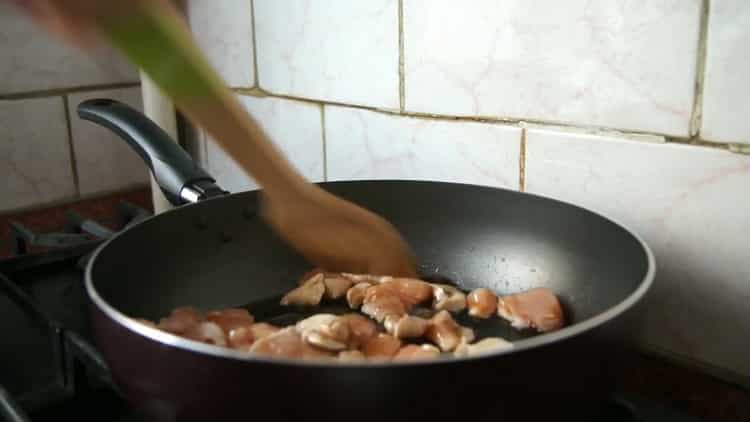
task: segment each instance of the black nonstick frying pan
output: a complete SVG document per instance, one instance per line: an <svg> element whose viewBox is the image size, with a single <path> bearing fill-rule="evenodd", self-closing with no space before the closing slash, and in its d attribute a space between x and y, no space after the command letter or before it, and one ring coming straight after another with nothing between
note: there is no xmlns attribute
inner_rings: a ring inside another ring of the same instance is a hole
<svg viewBox="0 0 750 422"><path fill-rule="evenodd" d="M423 277L451 280L466 290L484 286L502 295L546 285L559 295L569 324L561 330L541 335L518 332L497 317L473 326L479 337L499 336L514 342L513 349L484 356L404 363L336 364L274 360L194 342L136 323L132 318L158 319L177 307L191 305L205 310L248 305L257 318L272 318L278 298L295 286L298 278L311 267L272 232L257 214L257 191L227 194L148 118L121 103L99 98L78 105L78 116L114 130L142 156L170 201L184 205L150 218L111 238L96 251L86 269L86 287L91 300L92 324L98 345L124 395L148 416L157 420L248 420L268 417L274 420L324 418L328 420L509 420L520 416L529 421L551 416L561 421L572 411L579 417L604 399L612 389L611 373L619 348L607 331L608 323L633 306L647 291L655 274L654 259L648 247L637 235L612 220L582 208L548 198L502 189L460 184L420 181L353 181L320 183L323 188L379 214L395 225L415 250Z"/></svg>

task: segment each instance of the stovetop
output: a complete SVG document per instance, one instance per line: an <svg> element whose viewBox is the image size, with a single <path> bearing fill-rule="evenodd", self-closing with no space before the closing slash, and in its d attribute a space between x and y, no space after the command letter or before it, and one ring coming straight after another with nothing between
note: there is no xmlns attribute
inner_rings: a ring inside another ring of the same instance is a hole
<svg viewBox="0 0 750 422"><path fill-rule="evenodd" d="M88 256L104 239L136 222L148 217L147 211L125 203L120 205L116 223L103 224L72 213L66 215L67 224L61 231L38 233L17 222L12 225L14 256L0 261L0 304L4 317L0 321L4 339L0 353L0 416L11 422L64 420L89 421L138 421L142 419L120 395L111 378L105 362L99 354L91 336L87 315L88 302L83 283L83 269ZM685 422L699 420L634 394L615 394L602 409L596 421L664 421Z"/></svg>

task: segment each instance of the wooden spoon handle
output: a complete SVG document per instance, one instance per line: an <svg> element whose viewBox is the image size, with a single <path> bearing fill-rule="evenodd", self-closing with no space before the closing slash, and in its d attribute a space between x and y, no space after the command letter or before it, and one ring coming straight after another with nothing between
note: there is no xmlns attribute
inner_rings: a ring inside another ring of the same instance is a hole
<svg viewBox="0 0 750 422"><path fill-rule="evenodd" d="M142 68L165 93L172 98L176 106L192 120L206 130L226 153L260 185L268 196L277 197L296 194L307 185L307 181L298 173L239 102L235 95L229 90L196 46L190 33L175 11L161 1L135 1L127 14L114 17L105 16L99 20L100 28L113 44L125 53L129 59Z"/></svg>

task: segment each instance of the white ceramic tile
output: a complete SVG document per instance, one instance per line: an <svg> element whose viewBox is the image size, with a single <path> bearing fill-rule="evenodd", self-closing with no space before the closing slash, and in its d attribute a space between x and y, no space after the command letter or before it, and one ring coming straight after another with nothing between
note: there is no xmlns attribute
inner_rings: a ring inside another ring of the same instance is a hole
<svg viewBox="0 0 750 422"><path fill-rule="evenodd" d="M85 53L60 42L40 29L24 15L20 14L17 8L7 1L0 1L0 93L4 94L76 86L139 81L136 69L125 61L120 55L110 51L104 51L97 53Z"/></svg>
<svg viewBox="0 0 750 422"><path fill-rule="evenodd" d="M439 120L404 117L351 108L325 106L326 147L328 175L329 180L382 179L402 179L446 181L517 189L519 180L519 157L521 129L502 125L471 122L454 122Z"/></svg>
<svg viewBox="0 0 750 422"><path fill-rule="evenodd" d="M601 137L532 130L527 134L526 163L526 186L528 191L554 197L599 211L621 221L643 236L656 255L657 276L652 289L634 317L638 327L637 337L648 347L663 350L750 376L750 343L735 337L750 332L750 263L748 259L750 224L750 196L746 193L750 182L750 157L717 149L673 144L660 144L618 140Z"/></svg>
<svg viewBox="0 0 750 422"><path fill-rule="evenodd" d="M750 55L747 50L750 43L750 3L745 0L711 0L710 5L709 26L707 40L706 70L703 103L703 116L701 134L702 138L713 141L750 144L750 76Z"/></svg>
<svg viewBox="0 0 750 422"><path fill-rule="evenodd" d="M274 93L353 104L390 108L399 108L398 56L398 5L396 0L375 0L361 1L339 0L254 0L259 85Z"/></svg>
<svg viewBox="0 0 750 422"><path fill-rule="evenodd" d="M0 211L26 207L75 196L75 187L70 156L63 101L60 97L4 101L0 101L0 181Z"/></svg>
<svg viewBox="0 0 750 422"><path fill-rule="evenodd" d="M299 172L310 181L317 182L324 179L321 109L318 105L274 98L260 98L245 96L239 98L248 111ZM258 185L246 173L211 140L207 138L207 169L224 189L234 192L256 189Z"/></svg>
<svg viewBox="0 0 750 422"><path fill-rule="evenodd" d="M235 87L252 87L255 81L253 57L251 0L189 0L186 7L189 23L198 45L207 57L209 61L229 85Z"/></svg>
<svg viewBox="0 0 750 422"><path fill-rule="evenodd" d="M95 98L107 98L119 101L129 105L137 109L142 110L140 87L90 92L69 95L69 109L76 166L79 180L80 194L85 195L103 193L148 183L149 177L148 168L142 159L119 137L115 135L112 131L90 121L80 119L76 113L76 107L84 100Z"/></svg>
<svg viewBox="0 0 750 422"><path fill-rule="evenodd" d="M405 96L407 110L440 114L494 116L564 122L687 136L693 100L700 7L700 0L644 0L570 1L480 0L461 3L459 8L454 0L404 0Z"/></svg>

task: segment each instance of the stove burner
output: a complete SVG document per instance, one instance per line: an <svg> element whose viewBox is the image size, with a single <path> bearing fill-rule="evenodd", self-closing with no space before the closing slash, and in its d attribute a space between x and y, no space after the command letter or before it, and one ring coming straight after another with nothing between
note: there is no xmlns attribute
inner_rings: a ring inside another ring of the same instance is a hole
<svg viewBox="0 0 750 422"><path fill-rule="evenodd" d="M9 223L11 235L11 256L22 256L30 254L37 254L57 250L95 245L111 237L117 232L128 228L142 221L151 216L149 211L125 201L118 204L113 221L108 224L87 218L75 211L69 210L65 212L65 224L61 231L42 233L37 233L18 221L13 221ZM77 265L83 270L90 257L90 253L80 257Z"/></svg>
<svg viewBox="0 0 750 422"><path fill-rule="evenodd" d="M69 408L71 404L90 394L109 395L106 399L98 398L110 403L109 408L123 414L127 409L110 377L106 364L91 343L87 318L87 298L83 287L81 270L97 245L117 233L149 217L151 212L123 200L111 211L111 217L96 221L71 210L65 211L63 227L56 231L44 232L36 231L17 221L10 221L11 245L11 257L0 261L0 307L3 311L0 327L9 343L0 348L0 418L10 421L55 420L59 418L59 406ZM86 415L91 408L90 404L81 408L81 415ZM49 411L49 418L41 415ZM27 411L35 417L31 420Z"/></svg>

